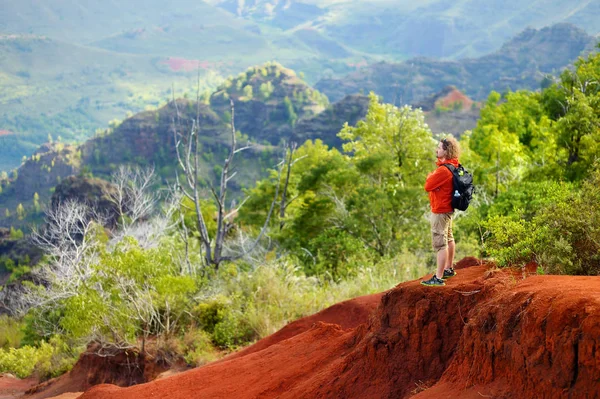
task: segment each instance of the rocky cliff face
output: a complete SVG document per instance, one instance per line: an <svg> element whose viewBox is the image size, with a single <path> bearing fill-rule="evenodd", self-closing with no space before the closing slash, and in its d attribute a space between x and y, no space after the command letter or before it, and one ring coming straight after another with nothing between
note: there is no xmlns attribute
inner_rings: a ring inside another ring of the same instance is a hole
<svg viewBox="0 0 600 399"><path fill-rule="evenodd" d="M100 214L107 218L106 222L108 226L115 226L120 216L116 205L114 201L116 191L116 187L107 181L97 178L88 178L80 176L69 176L61 181L61 183L57 185L51 199L51 207L54 208L70 200L86 204Z"/></svg>
<svg viewBox="0 0 600 399"><path fill-rule="evenodd" d="M311 118L307 118L299 121L294 128L292 139L300 144L308 140L320 139L327 145L341 149L342 140L336 136L346 122L350 125L354 125L366 116L369 105L369 97L357 94L347 96L338 102L334 103L322 112Z"/></svg>

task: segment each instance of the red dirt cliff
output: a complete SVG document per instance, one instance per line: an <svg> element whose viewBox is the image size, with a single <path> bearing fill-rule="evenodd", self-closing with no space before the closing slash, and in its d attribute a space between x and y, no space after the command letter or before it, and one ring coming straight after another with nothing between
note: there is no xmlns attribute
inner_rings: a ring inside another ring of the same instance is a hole
<svg viewBox="0 0 600 399"><path fill-rule="evenodd" d="M491 269L471 257L458 263L458 276L449 280L446 287L430 288L421 286L418 280L401 284L383 294L376 310L361 325L351 324L345 330L337 324L317 322L308 330L284 339L256 343L255 349L200 368L149 383L126 388L104 385L94 387L83 395L82 399L197 398L447 398L515 398L519 397L560 398L594 398L600 396L600 288L598 277L546 276L523 277L524 272Z"/></svg>

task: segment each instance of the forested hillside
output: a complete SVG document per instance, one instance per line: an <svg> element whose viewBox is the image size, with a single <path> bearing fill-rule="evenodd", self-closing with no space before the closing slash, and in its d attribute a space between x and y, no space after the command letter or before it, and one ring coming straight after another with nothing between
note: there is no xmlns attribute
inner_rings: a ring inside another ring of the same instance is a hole
<svg viewBox="0 0 600 399"><path fill-rule="evenodd" d="M220 85L214 93L202 92L199 101L184 98L171 101L157 110L141 112L122 121L112 123L110 128L97 132L95 137L77 146L55 142L42 146L13 173L2 178L0 197L0 226L23 227L40 216L41 207L34 204L34 195L42 205L49 200L56 185L71 174L108 178L120 165L127 164L142 167L153 167L163 184L173 184L177 173L173 128L184 134L189 132L193 121L198 120L201 148L200 164L202 188L208 190L211 184L216 184L220 176L221 166L231 143L230 126L232 115L230 99L234 104L236 130L242 147L251 144L253 148L239 155L235 166L239 174L230 187L234 196L240 196L242 188L250 188L255 181L265 176L267 169L276 164L284 143L294 141L300 144L309 138L318 138L330 145L340 145L337 134L345 122L355 123L366 114L368 99L364 96L351 96L330 106L326 97L306 84L292 71L276 63L270 63L257 67L253 67ZM20 205L25 213L19 216L16 211Z"/></svg>

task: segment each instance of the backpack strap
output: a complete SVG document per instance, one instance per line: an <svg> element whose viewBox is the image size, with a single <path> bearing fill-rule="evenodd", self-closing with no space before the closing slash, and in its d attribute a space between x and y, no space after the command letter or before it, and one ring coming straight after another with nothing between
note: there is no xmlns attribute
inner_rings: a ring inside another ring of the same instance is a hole
<svg viewBox="0 0 600 399"><path fill-rule="evenodd" d="M442 166L444 166L449 169L452 174L454 174L454 172L456 168L454 165L445 163L446 164L442 164Z"/></svg>

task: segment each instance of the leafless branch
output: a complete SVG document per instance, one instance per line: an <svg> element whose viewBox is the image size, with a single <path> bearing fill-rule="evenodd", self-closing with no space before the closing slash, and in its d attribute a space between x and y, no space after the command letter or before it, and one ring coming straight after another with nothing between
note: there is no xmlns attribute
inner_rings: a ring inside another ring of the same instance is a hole
<svg viewBox="0 0 600 399"><path fill-rule="evenodd" d="M200 112L199 104L196 119L192 124L192 128L187 137L178 138L177 126L173 126L174 141L179 165L185 177L186 188L182 187L177 176L178 188L185 196L193 201L196 214L196 224L200 235L200 239L205 265L211 265L217 268L221 262L238 258L247 255L246 250L238 256L223 256L224 244L226 238L234 225L230 219L236 214L239 209L227 211L226 204L228 184L238 172L231 173L235 154L252 147L249 145L238 150L237 146L235 124L235 112L234 103L230 99L231 111L231 145L229 153L223 164L218 191L214 186L209 187L217 207L217 223L215 237L210 237L202 214L200 194L198 188L199 164L198 159L199 143L198 139L199 133L199 124ZM252 251L265 233L279 192L279 177L278 178L277 191L264 225L254 244L247 251ZM282 172L280 167L279 176ZM185 144L181 142L185 139Z"/></svg>
<svg viewBox="0 0 600 399"><path fill-rule="evenodd" d="M153 212L158 201L158 194L150 189L154 183L154 168L143 169L136 167L132 168L128 166L121 165L113 175L112 179L116 189L110 197L120 213L120 229L126 231L138 222L143 220L147 220Z"/></svg>

